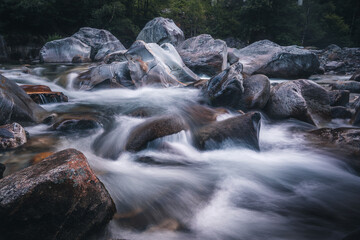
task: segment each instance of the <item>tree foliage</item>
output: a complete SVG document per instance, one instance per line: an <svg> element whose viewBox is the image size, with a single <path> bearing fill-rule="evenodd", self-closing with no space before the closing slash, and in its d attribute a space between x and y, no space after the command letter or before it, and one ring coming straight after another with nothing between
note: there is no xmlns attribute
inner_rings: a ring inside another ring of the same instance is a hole
<svg viewBox="0 0 360 240"><path fill-rule="evenodd" d="M269 39L283 45L297 44L323 47L329 44L333 43L343 46L360 46L360 0L304 0L303 6L297 6L297 0L75 0L0 0L0 34L4 35L10 45L34 43L42 43L49 39L70 35L77 31L80 27L87 26L106 29L110 31L127 45L134 41L138 33L145 24L154 17L161 16L172 18L183 30L187 38L203 33L208 33L218 38L234 37L249 43L262 39Z"/></svg>

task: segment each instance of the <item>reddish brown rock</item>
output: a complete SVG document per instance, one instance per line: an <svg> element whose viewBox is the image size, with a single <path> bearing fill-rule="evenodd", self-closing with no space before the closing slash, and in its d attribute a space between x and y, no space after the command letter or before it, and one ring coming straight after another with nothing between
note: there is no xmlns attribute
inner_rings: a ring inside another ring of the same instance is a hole
<svg viewBox="0 0 360 240"><path fill-rule="evenodd" d="M41 162L41 161L50 156L54 154L53 152L44 152L36 154L31 160L31 163L34 164Z"/></svg>
<svg viewBox="0 0 360 240"><path fill-rule="evenodd" d="M74 149L67 149L50 156L43 161L37 164L10 175L0 180L0 230L2 239L21 239L25 240L30 239L83 239L89 234L109 222L115 212L115 206L108 192L90 168L85 156L80 152Z"/></svg>
<svg viewBox="0 0 360 240"><path fill-rule="evenodd" d="M53 92L48 86L42 85L21 85L20 87L31 97L33 101L39 104L55 103L60 102L68 102L68 97L61 92Z"/></svg>

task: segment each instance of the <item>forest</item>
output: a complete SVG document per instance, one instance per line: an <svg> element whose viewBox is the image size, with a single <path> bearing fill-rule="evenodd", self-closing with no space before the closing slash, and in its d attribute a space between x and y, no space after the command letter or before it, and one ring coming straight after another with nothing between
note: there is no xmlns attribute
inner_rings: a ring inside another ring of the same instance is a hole
<svg viewBox="0 0 360 240"><path fill-rule="evenodd" d="M282 45L295 45L312 46L322 48L332 43L348 47L360 45L360 1L356 0L293 0L75 0L1 0L0 5L0 34L4 36L7 41L8 45L42 44L48 41L71 35L81 27L87 26L109 30L128 47L135 39L138 33L148 21L157 16L171 17L184 32L186 37L191 37L203 33L208 33L214 37L223 39L229 37L238 39L246 44L262 39L268 39Z"/></svg>

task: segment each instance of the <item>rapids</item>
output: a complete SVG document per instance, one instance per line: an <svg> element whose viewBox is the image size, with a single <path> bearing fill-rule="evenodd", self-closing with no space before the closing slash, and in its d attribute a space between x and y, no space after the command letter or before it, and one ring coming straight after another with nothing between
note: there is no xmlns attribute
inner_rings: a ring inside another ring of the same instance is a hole
<svg viewBox="0 0 360 240"><path fill-rule="evenodd" d="M5 162L8 166L7 174L29 165L29 159L38 152L55 151L73 147L84 153L93 169L109 191L117 207L117 213L104 232L98 233L93 239L198 239L231 240L235 239L254 240L260 239L277 240L306 240L310 239L325 240L340 239L350 232L360 227L360 176L337 156L321 151L308 142L302 133L313 126L293 120L272 122L263 114L260 136L260 152L240 148L235 142L227 141L218 148L201 152L193 147L190 133L186 131L152 141L145 150L138 153L124 153L114 159L107 158L109 151L121 151L130 132L135 126L145 121L141 118L128 116L128 113L138 109L149 109L154 116L167 114L183 116L187 107L202 101L198 90L185 88L169 88L165 89L145 88L136 90L118 89L91 91L75 91L72 87L72 81L84 67L80 65L40 65L31 67L31 73L23 73L21 66L6 66L0 70L4 76L21 84L36 84L47 85L54 91L60 91L69 97L69 102L42 105L46 110L57 113L88 112L101 116L102 128L84 132L51 132L45 124L25 127L31 136L30 143L24 149L0 154L0 162ZM331 122L330 127L346 126L345 122ZM219 116L217 120L223 120L238 113L232 113ZM145 161L156 158L156 162Z"/></svg>

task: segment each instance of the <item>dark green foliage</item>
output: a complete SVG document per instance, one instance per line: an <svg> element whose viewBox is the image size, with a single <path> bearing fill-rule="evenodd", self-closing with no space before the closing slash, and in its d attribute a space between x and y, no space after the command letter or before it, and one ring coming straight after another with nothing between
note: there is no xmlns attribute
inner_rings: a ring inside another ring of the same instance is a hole
<svg viewBox="0 0 360 240"><path fill-rule="evenodd" d="M0 0L0 34L4 35L9 45L30 44L41 44L50 39L71 35L81 27L87 26L106 29L110 31L128 46L134 41L138 33L145 24L154 17L161 16L172 18L183 30L187 38L203 33L208 33L218 38L234 37L249 43L262 39L268 39L283 45L297 44L301 45L323 47L333 43L343 46L360 46L360 0L304 0L303 6L297 6L297 0L160 0Z"/></svg>

